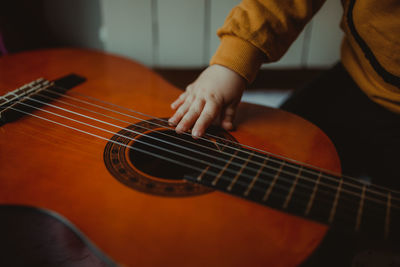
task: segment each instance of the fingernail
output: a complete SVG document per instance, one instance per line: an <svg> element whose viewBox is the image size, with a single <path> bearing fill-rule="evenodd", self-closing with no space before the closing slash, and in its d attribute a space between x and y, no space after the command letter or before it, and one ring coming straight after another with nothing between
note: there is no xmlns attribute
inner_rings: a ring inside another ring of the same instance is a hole
<svg viewBox="0 0 400 267"><path fill-rule="evenodd" d="M223 128L228 131L229 131L233 129L233 124L230 122L223 122Z"/></svg>
<svg viewBox="0 0 400 267"><path fill-rule="evenodd" d="M181 134L183 131L181 126L179 126L175 128L175 131L179 134Z"/></svg>
<svg viewBox="0 0 400 267"><path fill-rule="evenodd" d="M193 131L192 134L193 138L197 139L198 138L200 137L200 132L196 130L197 131Z"/></svg>

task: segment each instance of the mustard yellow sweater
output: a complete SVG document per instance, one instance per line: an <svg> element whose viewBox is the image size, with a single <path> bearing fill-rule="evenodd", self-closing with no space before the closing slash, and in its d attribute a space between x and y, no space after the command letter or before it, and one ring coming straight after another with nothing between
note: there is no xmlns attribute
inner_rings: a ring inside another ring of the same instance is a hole
<svg viewBox="0 0 400 267"><path fill-rule="evenodd" d="M345 33L341 51L341 60L344 66L361 89L374 101L395 112L400 113L400 0L341 0L344 10L341 27ZM285 52L301 31L305 25L323 4L325 0L244 0L232 10L217 33L221 39L221 43L210 63L223 65L237 72L249 82L253 81L259 68L262 63L277 61Z"/></svg>

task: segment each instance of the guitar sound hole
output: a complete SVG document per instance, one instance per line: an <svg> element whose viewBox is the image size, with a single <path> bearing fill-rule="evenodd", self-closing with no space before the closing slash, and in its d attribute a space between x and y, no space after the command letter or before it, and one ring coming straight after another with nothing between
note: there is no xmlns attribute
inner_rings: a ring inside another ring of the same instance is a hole
<svg viewBox="0 0 400 267"><path fill-rule="evenodd" d="M232 146L232 142L236 141L228 132L216 127L210 127L208 130L212 135L222 137L216 143L215 140L195 140L189 135L177 135L174 131L169 129L169 125L165 122L168 118L162 118L138 122L137 124L133 124L115 134L105 146L103 157L105 165L112 176L125 185L135 190L146 193L160 196L173 197L184 197L205 194L213 191L211 188L183 180L184 175L198 175L203 171L210 162L216 163L210 155L221 156L219 150L225 151L227 145ZM207 161L202 163L202 160Z"/></svg>
<svg viewBox="0 0 400 267"><path fill-rule="evenodd" d="M216 154L218 148L215 143L204 140L195 140L190 135L182 134L178 135L175 131L169 130L162 131L154 131L137 138L131 145L133 148L129 150L129 159L134 166L139 170L154 177L170 180L182 180L185 174L197 173L207 167L201 160L210 162L210 157L204 155Z"/></svg>

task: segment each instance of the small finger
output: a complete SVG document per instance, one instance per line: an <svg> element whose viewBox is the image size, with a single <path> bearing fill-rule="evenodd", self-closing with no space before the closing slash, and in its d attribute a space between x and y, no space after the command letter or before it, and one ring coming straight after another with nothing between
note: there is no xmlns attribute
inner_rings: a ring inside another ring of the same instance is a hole
<svg viewBox="0 0 400 267"><path fill-rule="evenodd" d="M202 136L215 117L216 117L219 111L220 107L215 102L211 101L210 101L205 104L204 108L201 113L193 128L192 133L192 134L194 138L198 138Z"/></svg>
<svg viewBox="0 0 400 267"><path fill-rule="evenodd" d="M190 101L185 101L178 109L175 113L168 121L170 125L177 125L180 121L182 118L186 113L190 106Z"/></svg>
<svg viewBox="0 0 400 267"><path fill-rule="evenodd" d="M186 93L182 93L171 105L171 108L175 110L180 106L181 106L184 101L185 101L186 97Z"/></svg>
<svg viewBox="0 0 400 267"><path fill-rule="evenodd" d="M223 112L222 116L221 125L224 129L229 131L232 130L233 130L234 126L233 127L233 122L235 115L236 111L236 107L229 107Z"/></svg>
<svg viewBox="0 0 400 267"><path fill-rule="evenodd" d="M190 108L186 113L177 126L176 129L177 132L180 133L184 132L190 129L199 117L204 106L204 102L203 100L199 100L192 104Z"/></svg>

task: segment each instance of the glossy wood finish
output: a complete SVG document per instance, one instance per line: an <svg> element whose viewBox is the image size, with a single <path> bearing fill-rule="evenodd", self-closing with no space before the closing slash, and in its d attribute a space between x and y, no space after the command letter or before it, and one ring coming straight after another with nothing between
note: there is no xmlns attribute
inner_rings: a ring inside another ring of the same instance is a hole
<svg viewBox="0 0 400 267"><path fill-rule="evenodd" d="M215 192L199 196L182 198L162 197L137 192L120 183L110 175L103 163L103 150L106 142L29 116L0 127L0 203L30 205L52 210L65 216L82 231L103 251L120 264L131 266L297 266L315 249L327 230L325 226L283 213L219 192ZM85 76L89 80L74 90L158 117L168 117L173 114L168 105L181 93L148 69L129 60L97 52L73 49L59 49L21 53L0 58L0 95L39 77L55 79L72 72ZM336 152L330 140L315 126L294 115L279 110L241 103L237 119L238 129L231 134L242 143L334 171L340 172L340 165ZM44 112L34 112L40 116ZM113 134L106 134L109 139Z"/></svg>

